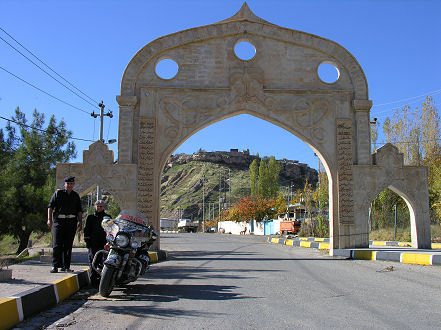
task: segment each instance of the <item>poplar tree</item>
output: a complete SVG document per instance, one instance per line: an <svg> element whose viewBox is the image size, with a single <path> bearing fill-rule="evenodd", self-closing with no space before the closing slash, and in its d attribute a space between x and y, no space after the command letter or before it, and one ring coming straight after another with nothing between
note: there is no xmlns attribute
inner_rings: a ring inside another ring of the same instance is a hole
<svg viewBox="0 0 441 330"><path fill-rule="evenodd" d="M259 163L258 159L254 159L250 166L250 178L251 192L251 196L256 196L258 193L258 187L259 167Z"/></svg>
<svg viewBox="0 0 441 330"><path fill-rule="evenodd" d="M269 189L270 182L269 177L268 162L265 158L260 161L259 168L258 188L258 192L261 197L266 198L270 197L270 192L269 194L270 188Z"/></svg>
<svg viewBox="0 0 441 330"><path fill-rule="evenodd" d="M274 198L272 197L277 197L279 192L279 178L281 169L281 165L276 160L274 156L271 156L269 162L268 161L269 189L269 197Z"/></svg>
<svg viewBox="0 0 441 330"><path fill-rule="evenodd" d="M403 155L405 164L418 166L423 165L427 166L429 170L428 178L429 190L429 196L432 221L435 218L441 219L441 182L441 137L440 128L441 122L437 107L431 97L426 97L420 108L418 107L412 111L408 105L396 110L392 117L385 120L383 124L383 131L386 142L394 144ZM393 192L388 191L382 195L380 201L377 197L375 201L376 211L380 211L378 208L382 209L382 200L392 200L392 196L383 196L385 194L390 194Z"/></svg>

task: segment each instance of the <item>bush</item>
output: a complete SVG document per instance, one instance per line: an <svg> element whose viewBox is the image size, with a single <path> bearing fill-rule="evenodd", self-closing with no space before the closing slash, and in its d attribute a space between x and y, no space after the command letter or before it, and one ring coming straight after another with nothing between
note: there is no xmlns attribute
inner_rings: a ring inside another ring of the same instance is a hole
<svg viewBox="0 0 441 330"><path fill-rule="evenodd" d="M310 220L303 221L299 232L299 236L308 237L329 237L329 220L322 216L317 216L317 217Z"/></svg>

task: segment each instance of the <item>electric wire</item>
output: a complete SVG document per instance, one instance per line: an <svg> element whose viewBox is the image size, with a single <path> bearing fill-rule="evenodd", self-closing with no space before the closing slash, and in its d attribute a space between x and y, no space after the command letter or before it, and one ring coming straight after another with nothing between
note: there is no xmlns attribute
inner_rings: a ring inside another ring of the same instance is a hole
<svg viewBox="0 0 441 330"><path fill-rule="evenodd" d="M94 103L93 106L95 106L100 103L85 93L66 79L61 75L58 73L31 51L27 48L15 38L4 29L1 26L0 29L1 30L8 36L24 49L36 59L51 71L75 89ZM78 96L76 93L75 94Z"/></svg>
<svg viewBox="0 0 441 330"><path fill-rule="evenodd" d="M16 75L6 69L1 66L0 65L0 69L1 69L11 75L23 82L34 88L43 93L55 99L60 102L65 104L73 108L83 112L87 114L90 114L90 112L86 111L67 102L49 93L30 83Z"/></svg>
<svg viewBox="0 0 441 330"><path fill-rule="evenodd" d="M438 90L427 93L417 96L407 98L395 101L387 102L388 103L376 104L371 107L376 107L393 104L404 102L408 100L410 100L420 98L427 96L435 95L441 93L441 89L439 90Z"/></svg>
<svg viewBox="0 0 441 330"><path fill-rule="evenodd" d="M33 64L46 74L64 87L83 100L89 104L97 108L100 108L97 106L98 105L91 102L80 95L67 86L57 79L28 57L16 48L3 38L0 35L0 39L10 46L13 49Z"/></svg>
<svg viewBox="0 0 441 330"><path fill-rule="evenodd" d="M40 131L46 133L47 133L47 130L40 129L32 126L21 123L19 123L11 119L6 118L2 116L0 116L0 119L6 120L6 121L14 123L20 126L22 126L30 128L34 130ZM95 142L95 141L87 139L78 138L74 137L70 137L70 139L78 140L82 141Z"/></svg>
<svg viewBox="0 0 441 330"><path fill-rule="evenodd" d="M29 53L41 63L50 70L78 91L89 99L96 104L100 103L86 94L62 76L59 74L32 52L6 31L1 27L0 26L0 30L1 30L19 45Z"/></svg>

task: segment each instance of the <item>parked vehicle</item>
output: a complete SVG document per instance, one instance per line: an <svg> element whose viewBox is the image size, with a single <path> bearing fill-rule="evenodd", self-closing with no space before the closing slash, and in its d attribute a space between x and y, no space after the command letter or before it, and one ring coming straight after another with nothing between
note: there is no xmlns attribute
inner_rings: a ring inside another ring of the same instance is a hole
<svg viewBox="0 0 441 330"><path fill-rule="evenodd" d="M280 224L280 233L287 234L295 234L300 231L301 226L301 222L299 221L281 221Z"/></svg>
<svg viewBox="0 0 441 330"><path fill-rule="evenodd" d="M157 235L152 226L148 225L147 218L141 213L135 210L122 210L116 219L112 219L105 217L102 222L102 225L107 234L107 243L104 250L100 250L95 254L92 266L101 276L99 287L99 292L101 296L105 297L109 296L115 286L123 285L136 280L148 270L149 266L149 261L148 250L153 243L157 239ZM104 262L101 261L105 258Z"/></svg>
<svg viewBox="0 0 441 330"><path fill-rule="evenodd" d="M176 230L177 224L177 220L171 219L161 218L160 221L160 229L161 231Z"/></svg>
<svg viewBox="0 0 441 330"><path fill-rule="evenodd" d="M198 226L199 228L199 223L191 220L189 219L179 219L178 226L178 231L183 232L197 232Z"/></svg>

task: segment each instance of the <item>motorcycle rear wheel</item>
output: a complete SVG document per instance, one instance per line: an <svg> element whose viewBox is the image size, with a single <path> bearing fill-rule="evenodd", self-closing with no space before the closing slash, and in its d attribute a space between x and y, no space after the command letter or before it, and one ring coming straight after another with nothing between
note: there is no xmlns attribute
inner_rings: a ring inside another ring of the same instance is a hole
<svg viewBox="0 0 441 330"><path fill-rule="evenodd" d="M104 297L108 297L112 291L114 286L115 282L116 269L108 266L104 264L103 270L101 274L101 279L99 285L99 291L100 295Z"/></svg>

